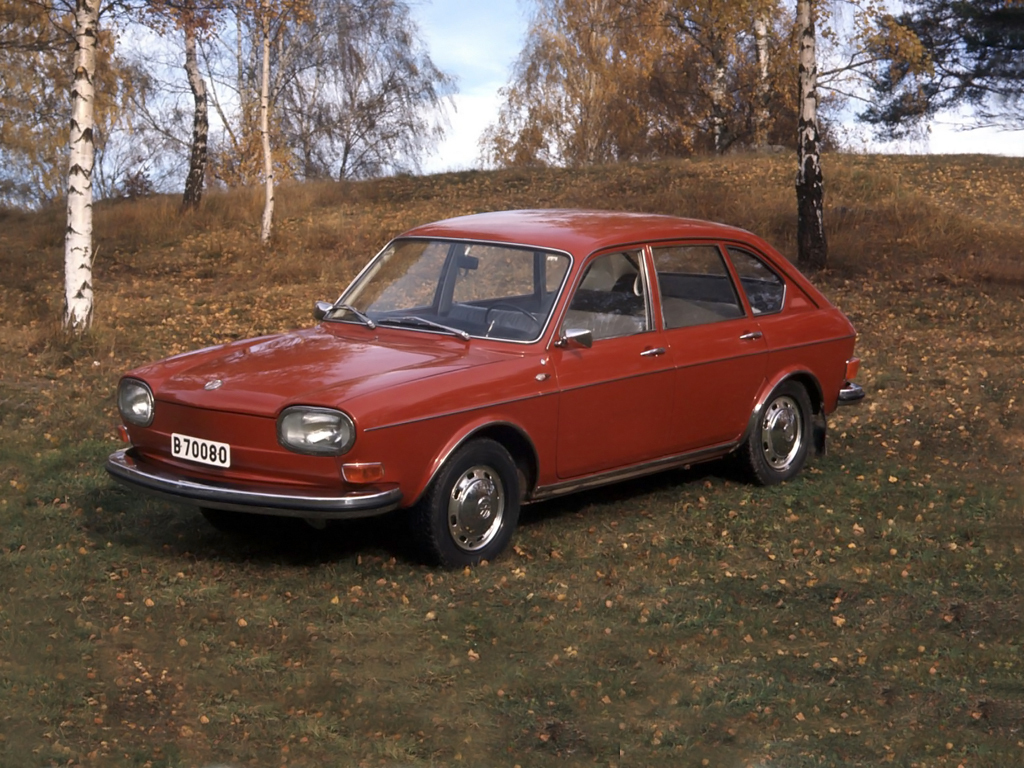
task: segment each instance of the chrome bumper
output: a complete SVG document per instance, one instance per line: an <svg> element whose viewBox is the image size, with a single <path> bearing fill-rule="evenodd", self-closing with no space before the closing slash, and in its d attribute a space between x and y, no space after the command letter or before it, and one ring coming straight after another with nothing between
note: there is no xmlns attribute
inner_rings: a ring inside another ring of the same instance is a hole
<svg viewBox="0 0 1024 768"><path fill-rule="evenodd" d="M842 406L855 404L861 401L865 396L865 392L862 387L855 383L849 382L845 382L838 395L838 405Z"/></svg>
<svg viewBox="0 0 1024 768"><path fill-rule="evenodd" d="M139 461L133 454L132 449L124 449L109 455L105 469L116 480L128 486L176 501L192 503L204 507L253 513L316 519L350 519L383 514L396 508L401 500L401 492L398 488L349 492L338 496L331 496L312 491L294 490L284 491L277 487L249 485L218 485L185 478Z"/></svg>

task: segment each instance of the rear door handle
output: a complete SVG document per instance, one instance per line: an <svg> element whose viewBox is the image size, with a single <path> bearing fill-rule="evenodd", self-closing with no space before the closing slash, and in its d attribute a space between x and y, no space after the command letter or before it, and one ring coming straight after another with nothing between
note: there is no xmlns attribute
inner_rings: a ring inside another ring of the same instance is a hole
<svg viewBox="0 0 1024 768"><path fill-rule="evenodd" d="M654 348L648 349L640 353L641 356L646 357L654 357L659 356L665 354L666 349L662 348Z"/></svg>
<svg viewBox="0 0 1024 768"><path fill-rule="evenodd" d="M757 340L763 338L763 333L759 331L754 331L743 334L739 338L742 340Z"/></svg>

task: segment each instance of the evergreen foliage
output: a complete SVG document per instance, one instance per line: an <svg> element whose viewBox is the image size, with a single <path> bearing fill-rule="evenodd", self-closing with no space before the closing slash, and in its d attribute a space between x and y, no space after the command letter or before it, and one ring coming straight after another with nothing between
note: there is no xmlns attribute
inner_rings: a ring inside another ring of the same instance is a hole
<svg viewBox="0 0 1024 768"><path fill-rule="evenodd" d="M914 0L907 11L894 19L897 24L912 32L926 53L929 66L920 69L899 61L895 50L881 52L872 104L859 116L894 138L904 136L916 125L943 110L964 106L970 107L980 125L994 125L1017 129L1024 128L1024 113L1021 109L1024 92L1024 3L1014 0Z"/></svg>

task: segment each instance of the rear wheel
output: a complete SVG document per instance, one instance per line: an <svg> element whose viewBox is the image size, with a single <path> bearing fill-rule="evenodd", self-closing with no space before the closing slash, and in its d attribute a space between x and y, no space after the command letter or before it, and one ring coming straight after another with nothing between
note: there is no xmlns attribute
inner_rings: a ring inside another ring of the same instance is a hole
<svg viewBox="0 0 1024 768"><path fill-rule="evenodd" d="M773 485L789 479L799 473L805 463L812 438L812 417L810 401L805 389L799 383L788 381L779 385L766 400L755 425L741 453L753 480L762 485Z"/></svg>
<svg viewBox="0 0 1024 768"><path fill-rule="evenodd" d="M426 557L432 562L451 568L477 564L482 560L492 560L506 548L513 535L518 522L520 494L518 473L514 460L502 445L490 439L477 439L459 448L445 463L423 498L412 511L411 522L413 533Z"/></svg>

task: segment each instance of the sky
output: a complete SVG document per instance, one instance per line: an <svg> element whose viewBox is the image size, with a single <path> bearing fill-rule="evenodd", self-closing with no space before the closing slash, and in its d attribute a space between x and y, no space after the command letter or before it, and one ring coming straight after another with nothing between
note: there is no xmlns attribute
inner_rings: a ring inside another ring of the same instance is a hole
<svg viewBox="0 0 1024 768"><path fill-rule="evenodd" d="M496 120L501 101L498 91L509 81L513 65L522 47L528 24L527 3L519 0L413 0L411 10L436 65L457 79L454 111L449 113L450 125L446 139L423 164L425 174L481 167L479 139L483 131ZM943 115L929 126L928 134L921 140L882 146L863 137L852 149L909 153L952 153L975 152L1024 156L1024 131L1010 132L991 130L960 131L956 126L964 121L961 115ZM850 126L853 135L867 136L861 127Z"/></svg>
<svg viewBox="0 0 1024 768"><path fill-rule="evenodd" d="M412 14L419 26L434 62L440 69L457 77L458 92L455 97L455 109L451 114L448 135L435 154L424 163L424 172L432 173L480 167L479 138L486 127L495 122L500 104L498 90L508 83L514 63L522 47L528 23L526 13L517 0L419 0L411 5Z"/></svg>

